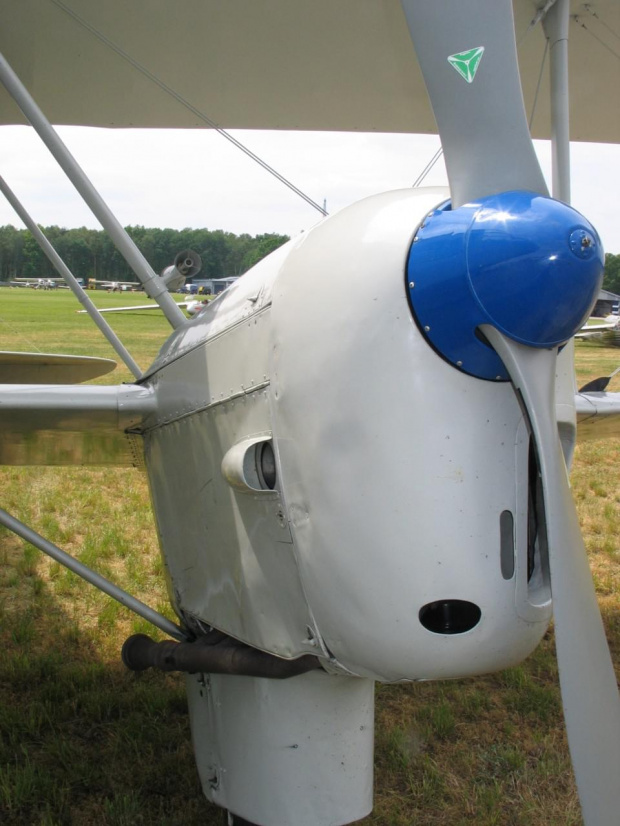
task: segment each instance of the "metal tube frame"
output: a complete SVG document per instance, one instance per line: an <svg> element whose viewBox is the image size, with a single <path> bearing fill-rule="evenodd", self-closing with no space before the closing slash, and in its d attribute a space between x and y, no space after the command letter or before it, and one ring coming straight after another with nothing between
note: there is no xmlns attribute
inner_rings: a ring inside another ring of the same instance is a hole
<svg viewBox="0 0 620 826"><path fill-rule="evenodd" d="M570 154L569 109L568 44L570 0L557 0L543 18L543 26L550 45L550 94L551 116L552 166L552 197L570 204L571 193L570 188Z"/></svg>
<svg viewBox="0 0 620 826"><path fill-rule="evenodd" d="M105 320L48 239L33 220L11 189L0 175L0 189L12 207L31 233L48 259L63 278L78 300L116 352L137 380L141 377L142 372L120 340Z"/></svg>
<svg viewBox="0 0 620 826"><path fill-rule="evenodd" d="M93 213L110 236L115 245L144 286L145 292L158 303L172 327L176 328L186 322L186 318L168 291L163 281L153 270L135 244L121 225L62 141L4 57L0 53L0 80L10 94Z"/></svg>
<svg viewBox="0 0 620 826"><path fill-rule="evenodd" d="M172 637L182 642L187 642L190 638L181 628L156 611L71 556L19 520L0 508L0 523L10 530L95 587Z"/></svg>

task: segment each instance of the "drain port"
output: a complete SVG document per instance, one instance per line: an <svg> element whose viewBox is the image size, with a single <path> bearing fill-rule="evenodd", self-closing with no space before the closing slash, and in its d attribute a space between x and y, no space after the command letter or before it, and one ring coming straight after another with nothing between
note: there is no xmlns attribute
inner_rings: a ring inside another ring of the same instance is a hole
<svg viewBox="0 0 620 826"><path fill-rule="evenodd" d="M419 618L422 625L428 630L436 634L451 635L465 633L477 625L481 617L481 610L475 603L454 599L449 599L431 602L425 605L419 610Z"/></svg>

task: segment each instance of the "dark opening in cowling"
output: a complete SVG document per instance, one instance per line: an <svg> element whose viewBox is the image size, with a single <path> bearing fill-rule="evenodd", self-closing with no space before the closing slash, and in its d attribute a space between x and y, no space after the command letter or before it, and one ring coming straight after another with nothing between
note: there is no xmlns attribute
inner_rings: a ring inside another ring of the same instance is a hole
<svg viewBox="0 0 620 826"><path fill-rule="evenodd" d="M422 625L428 630L434 633L448 635L464 633L475 627L481 618L481 609L475 604L467 601L451 599L437 601L424 605L419 612L419 618Z"/></svg>
<svg viewBox="0 0 620 826"><path fill-rule="evenodd" d="M271 441L264 441L258 446L257 461L257 469L259 478L261 485L264 489L273 490L275 489L277 478L275 456Z"/></svg>

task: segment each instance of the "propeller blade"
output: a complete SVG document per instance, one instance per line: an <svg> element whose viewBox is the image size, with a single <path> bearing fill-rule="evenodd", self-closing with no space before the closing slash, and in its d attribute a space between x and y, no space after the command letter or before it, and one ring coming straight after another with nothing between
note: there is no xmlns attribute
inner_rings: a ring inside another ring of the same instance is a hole
<svg viewBox="0 0 620 826"><path fill-rule="evenodd" d="M528 190L541 194L549 194L534 151L525 114L518 67L511 0L458 0L401 0L417 57L421 67L442 142L454 208L482 197L512 190Z"/></svg>
<svg viewBox="0 0 620 826"><path fill-rule="evenodd" d="M569 745L585 823L600 826L617 822L620 805L620 785L618 781L620 762L620 699L614 670L601 618L558 434L555 413L555 378L557 349L538 349L522 345L508 338L490 325L482 325L481 330L503 361L515 390L526 411L537 452L542 480L559 675Z"/></svg>

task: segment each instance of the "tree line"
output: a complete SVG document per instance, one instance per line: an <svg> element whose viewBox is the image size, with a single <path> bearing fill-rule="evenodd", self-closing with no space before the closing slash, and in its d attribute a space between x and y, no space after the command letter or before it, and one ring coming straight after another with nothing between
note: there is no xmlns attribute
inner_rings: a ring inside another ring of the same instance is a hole
<svg viewBox="0 0 620 826"><path fill-rule="evenodd" d="M605 274L603 284L603 288L616 294L620 295L620 254L606 254L605 259Z"/></svg>
<svg viewBox="0 0 620 826"><path fill-rule="evenodd" d="M157 273L172 263L176 255L184 249L193 249L201 256L203 265L199 278L218 278L241 274L289 239L286 235L266 234L252 236L245 234L238 235L220 230L196 229L161 229L130 226L125 229ZM103 230L93 230L85 228L69 229L53 226L41 228L75 277L119 281L137 281L135 276ZM7 225L0 227L0 280L7 281L20 277L31 278L50 278L58 275L42 252L30 232ZM603 288L620 295L620 254L606 254Z"/></svg>
<svg viewBox="0 0 620 826"><path fill-rule="evenodd" d="M130 226L125 229L157 273L173 263L175 256L184 249L193 249L202 257L202 269L198 278L218 278L242 274L266 255L288 240L288 236L275 234L250 235L246 234L238 235L220 230L194 229L161 229ZM40 227L76 278L122 281L137 281L137 279L104 231L84 228L67 229L56 226ZM58 275L29 231L8 225L0 227L0 280L9 281L19 277L30 278L50 278Z"/></svg>

